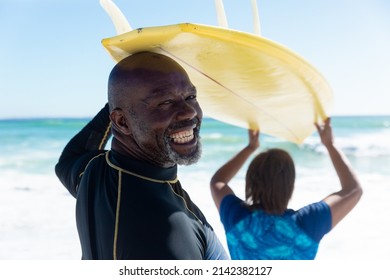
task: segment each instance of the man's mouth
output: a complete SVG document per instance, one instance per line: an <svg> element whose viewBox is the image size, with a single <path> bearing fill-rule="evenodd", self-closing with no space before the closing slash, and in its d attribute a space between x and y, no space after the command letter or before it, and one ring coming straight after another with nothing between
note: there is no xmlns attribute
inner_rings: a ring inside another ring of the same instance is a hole
<svg viewBox="0 0 390 280"><path fill-rule="evenodd" d="M170 135L170 139L171 139L173 143L178 144L185 144L191 142L194 138L194 128L191 129L185 130L184 130Z"/></svg>
<svg viewBox="0 0 390 280"><path fill-rule="evenodd" d="M201 144L198 140L200 139L199 132L200 125L198 121L195 120L190 122L182 122L181 124L171 128L171 129L168 133L168 137L165 138L167 146L168 155L171 160L177 164L182 165L189 165L194 163L198 161L200 157L201 153Z"/></svg>

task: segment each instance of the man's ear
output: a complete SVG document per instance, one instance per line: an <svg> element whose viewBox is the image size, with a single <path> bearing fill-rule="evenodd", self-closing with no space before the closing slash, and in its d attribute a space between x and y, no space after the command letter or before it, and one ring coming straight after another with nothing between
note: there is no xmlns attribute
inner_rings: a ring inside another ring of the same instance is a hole
<svg viewBox="0 0 390 280"><path fill-rule="evenodd" d="M110 118L113 126L119 131L125 135L130 135L131 133L130 127L126 117L121 109L117 108L119 109L114 109L110 114Z"/></svg>

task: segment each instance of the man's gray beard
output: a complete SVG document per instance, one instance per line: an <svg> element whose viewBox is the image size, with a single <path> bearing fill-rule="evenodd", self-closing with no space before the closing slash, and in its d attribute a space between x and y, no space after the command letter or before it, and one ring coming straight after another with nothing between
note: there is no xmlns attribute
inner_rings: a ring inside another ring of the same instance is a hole
<svg viewBox="0 0 390 280"><path fill-rule="evenodd" d="M168 158L173 162L179 165L190 165L195 163L200 159L202 151L202 146L200 141L200 137L198 135L198 139L196 151L190 155L183 155L179 154L172 149L168 138L166 138L165 143L167 148Z"/></svg>

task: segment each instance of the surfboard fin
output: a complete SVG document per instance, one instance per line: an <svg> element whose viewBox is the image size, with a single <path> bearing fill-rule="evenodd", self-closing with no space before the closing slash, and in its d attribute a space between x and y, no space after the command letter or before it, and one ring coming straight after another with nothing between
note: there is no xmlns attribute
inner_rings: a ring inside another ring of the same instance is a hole
<svg viewBox="0 0 390 280"><path fill-rule="evenodd" d="M115 27L116 31L118 35L128 32L132 31L132 29L126 18L120 10L116 5L115 3L110 0L100 0L100 3L103 8L109 16L111 19Z"/></svg>
<svg viewBox="0 0 390 280"><path fill-rule="evenodd" d="M228 24L226 15L223 3L223 0L214 0L217 13L218 25L221 27L228 28ZM251 0L252 12L253 18L254 34L261 36L260 20L258 11L257 0Z"/></svg>
<svg viewBox="0 0 390 280"><path fill-rule="evenodd" d="M221 27L228 28L228 24L226 15L224 7L223 2L222 0L215 0L215 4L217 13L218 25Z"/></svg>
<svg viewBox="0 0 390 280"><path fill-rule="evenodd" d="M261 36L261 30L260 19L258 11L257 0L251 0L252 6L253 21L254 29L254 33L257 35Z"/></svg>

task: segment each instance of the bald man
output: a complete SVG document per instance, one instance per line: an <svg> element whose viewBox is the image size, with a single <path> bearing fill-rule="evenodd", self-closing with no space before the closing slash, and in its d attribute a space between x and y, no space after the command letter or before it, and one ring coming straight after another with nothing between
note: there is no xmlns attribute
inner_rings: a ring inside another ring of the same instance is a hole
<svg viewBox="0 0 390 280"><path fill-rule="evenodd" d="M201 154L201 147L199 133L202 117L202 111L196 99L196 90L184 69L173 60L163 55L147 52L142 52L128 57L119 62L111 71L108 84L108 104L66 145L55 168L56 174L64 185L77 200L76 207L76 222L82 249L82 259L173 259L228 259L228 255L200 210L192 201L181 185L177 177L177 165L189 165L197 162ZM103 150L111 134L113 136L110 150Z"/></svg>

